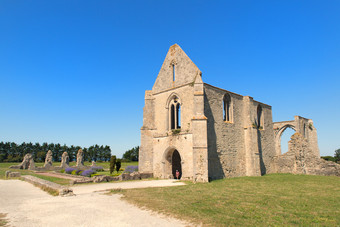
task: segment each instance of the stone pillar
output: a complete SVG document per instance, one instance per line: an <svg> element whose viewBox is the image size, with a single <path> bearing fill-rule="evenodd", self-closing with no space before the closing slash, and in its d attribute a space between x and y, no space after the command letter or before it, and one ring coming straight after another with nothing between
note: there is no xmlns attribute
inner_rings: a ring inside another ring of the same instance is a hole
<svg viewBox="0 0 340 227"><path fill-rule="evenodd" d="M52 162L53 158L52 155L52 151L50 150L49 149L46 155L45 161L44 168L51 168L53 165L53 160Z"/></svg>
<svg viewBox="0 0 340 227"><path fill-rule="evenodd" d="M149 173L153 173L153 131L155 130L154 123L154 115L155 111L154 106L154 100L153 96L152 91L146 91L145 94L145 105L143 109L143 125L141 129L141 144L139 152L139 172Z"/></svg>
<svg viewBox="0 0 340 227"><path fill-rule="evenodd" d="M196 77L194 85L194 114L192 121L193 143L193 180L197 182L208 182L208 155L207 132L207 119L204 113L204 90L203 83L201 78L201 74L199 71Z"/></svg>
<svg viewBox="0 0 340 227"><path fill-rule="evenodd" d="M258 129L252 126L255 122L256 116L255 112L257 109L253 108L253 98L248 96L243 96L243 107L244 105L243 114L244 134L245 148L245 161L246 165L245 168L246 176L261 176L259 151L258 148Z"/></svg>
<svg viewBox="0 0 340 227"><path fill-rule="evenodd" d="M82 149L79 149L77 155L77 162L76 166L79 167L83 167L84 166L83 153Z"/></svg>
<svg viewBox="0 0 340 227"><path fill-rule="evenodd" d="M33 170L35 169L35 165L32 154L29 153L25 155L23 160L22 163L16 166L11 166L8 168L19 169L26 169Z"/></svg>
<svg viewBox="0 0 340 227"><path fill-rule="evenodd" d="M307 124L308 136L308 140L310 148L317 157L320 157L320 153L318 145L318 141L317 132L316 128L314 126L313 121L309 119Z"/></svg>
<svg viewBox="0 0 340 227"><path fill-rule="evenodd" d="M61 163L60 167L63 168L68 168L69 166L69 157L67 152L63 152L61 159Z"/></svg>

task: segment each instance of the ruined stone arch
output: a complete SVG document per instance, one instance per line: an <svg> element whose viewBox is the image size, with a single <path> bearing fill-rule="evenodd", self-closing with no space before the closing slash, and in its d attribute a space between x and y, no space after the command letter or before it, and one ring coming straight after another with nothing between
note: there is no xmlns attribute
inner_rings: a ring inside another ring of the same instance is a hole
<svg viewBox="0 0 340 227"><path fill-rule="evenodd" d="M276 151L278 155L281 155L282 154L281 147L281 139L282 135L287 128L291 128L292 129L296 132L296 126L292 124L288 123L287 123L276 129L275 130L275 137Z"/></svg>
<svg viewBox="0 0 340 227"><path fill-rule="evenodd" d="M180 173L180 179L182 176L182 157L180 153L177 148L176 148L172 146L166 149L163 155L163 174L164 178L174 179L175 177L176 170L178 170Z"/></svg>

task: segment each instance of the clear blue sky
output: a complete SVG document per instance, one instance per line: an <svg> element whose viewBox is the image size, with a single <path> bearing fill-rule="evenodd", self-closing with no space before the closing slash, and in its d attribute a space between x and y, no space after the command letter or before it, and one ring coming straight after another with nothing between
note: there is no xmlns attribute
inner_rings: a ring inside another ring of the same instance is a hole
<svg viewBox="0 0 340 227"><path fill-rule="evenodd" d="M0 0L0 140L17 142L50 142L71 145L90 146L94 144L111 146L112 153L121 156L124 151L140 144L140 128L142 124L142 109L144 105L144 90L151 90L169 47L177 42L203 73L204 82L244 95L249 95L260 101L272 106L274 121L292 120L296 114L313 120L318 131L321 155L333 155L335 149L340 148L340 100L340 1L253 1L78 1Z"/></svg>

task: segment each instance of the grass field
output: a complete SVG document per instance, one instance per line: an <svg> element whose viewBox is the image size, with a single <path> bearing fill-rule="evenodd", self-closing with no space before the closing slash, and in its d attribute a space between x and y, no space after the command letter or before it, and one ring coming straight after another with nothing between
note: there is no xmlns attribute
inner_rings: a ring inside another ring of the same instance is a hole
<svg viewBox="0 0 340 227"><path fill-rule="evenodd" d="M47 176L45 176L39 175L34 173L34 171L26 170L13 169L9 169L9 166L21 164L19 163L0 163L0 179L4 179L5 177L5 172L8 170L12 171L19 172L23 175L31 175L46 180L63 185L68 185L70 182L70 180ZM99 173L106 175L110 175L109 170L109 162L97 162L96 164L97 166L101 166L103 167L105 171ZM125 170L126 166L133 165L138 165L138 162L123 162L121 168ZM36 163L34 164L38 167L42 167L45 163ZM118 175L122 173L122 171L117 172L115 170L113 175ZM60 163L56 162L52 164L55 166L60 166ZM69 166L75 166L76 164L75 162L71 162ZM90 162L86 162L84 163L86 166L90 166L91 164Z"/></svg>
<svg viewBox="0 0 340 227"><path fill-rule="evenodd" d="M211 226L330 226L340 226L340 177L315 176L282 174L273 174L260 177L244 177L227 179L214 181L210 183L200 183L183 186L163 188L154 188L123 190L119 192L123 194L124 199L139 206L195 223Z"/></svg>

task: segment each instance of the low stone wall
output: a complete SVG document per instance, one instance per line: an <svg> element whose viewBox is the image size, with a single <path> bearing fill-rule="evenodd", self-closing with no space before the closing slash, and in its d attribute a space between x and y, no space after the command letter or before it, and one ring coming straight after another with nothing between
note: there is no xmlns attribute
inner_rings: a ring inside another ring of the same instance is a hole
<svg viewBox="0 0 340 227"><path fill-rule="evenodd" d="M118 181L137 180L145 179L154 177L152 173L144 173L134 172L132 173L123 173L119 176L114 177L110 176L100 175L102 176L96 176L89 178L77 179L71 182L71 184L72 184L91 183L92 182L96 183L103 182Z"/></svg>
<svg viewBox="0 0 340 227"><path fill-rule="evenodd" d="M62 186L58 184L45 180L29 175L25 175L21 177L23 180L33 184L43 189L46 189L55 191L61 196L70 196L74 195L73 192L73 190L67 187Z"/></svg>
<svg viewBox="0 0 340 227"><path fill-rule="evenodd" d="M132 180L139 180L144 179L151 178L153 177L153 173L146 173L135 172L131 173L123 173L119 176L119 180L121 181Z"/></svg>
<svg viewBox="0 0 340 227"><path fill-rule="evenodd" d="M21 177L21 173L19 172L6 171L5 173L5 177L6 179L9 178L14 178Z"/></svg>

